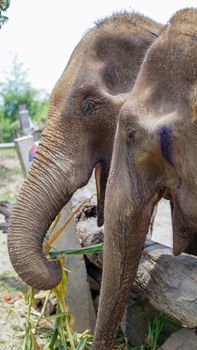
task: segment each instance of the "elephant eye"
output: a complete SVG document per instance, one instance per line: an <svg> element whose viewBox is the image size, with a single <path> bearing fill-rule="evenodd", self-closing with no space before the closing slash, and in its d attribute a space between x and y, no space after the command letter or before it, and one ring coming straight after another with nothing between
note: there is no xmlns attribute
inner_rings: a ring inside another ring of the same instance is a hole
<svg viewBox="0 0 197 350"><path fill-rule="evenodd" d="M128 128L126 131L126 138L127 142L129 142L133 140L135 136L136 132L136 130L134 129Z"/></svg>
<svg viewBox="0 0 197 350"><path fill-rule="evenodd" d="M83 103L82 108L83 112L86 113L87 113L93 109L96 105L95 101L92 99L90 98L88 99Z"/></svg>

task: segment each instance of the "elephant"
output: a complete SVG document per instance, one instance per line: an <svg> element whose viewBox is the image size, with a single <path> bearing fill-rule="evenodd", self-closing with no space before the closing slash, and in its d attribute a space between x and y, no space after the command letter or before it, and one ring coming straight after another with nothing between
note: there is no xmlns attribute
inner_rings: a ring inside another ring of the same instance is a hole
<svg viewBox="0 0 197 350"><path fill-rule="evenodd" d="M158 36L162 26L148 18L138 14L124 12L99 21L96 26L85 34L74 50L66 67L51 93L47 123L30 170L18 197L11 217L8 236L8 248L11 261L17 273L27 284L38 289L47 290L55 287L61 281L61 267L57 261L48 261L43 254L42 245L46 233L57 214L70 199L75 191L86 185L95 167L96 173L98 200L98 226L103 225L103 211L106 185L109 171L115 132L120 109L134 84L146 51Z"/></svg>
<svg viewBox="0 0 197 350"><path fill-rule="evenodd" d="M192 238L197 238L197 159L196 155L197 139L197 9L185 9L178 12L173 16L157 38L147 51L133 88L121 109L114 144L110 170L106 191L104 215L105 225L103 274L99 307L93 345L92 350L112 350L117 328L121 319L128 293L133 283L143 248L150 221L153 208L162 197L170 200L172 209L173 251L174 255L181 254Z"/></svg>

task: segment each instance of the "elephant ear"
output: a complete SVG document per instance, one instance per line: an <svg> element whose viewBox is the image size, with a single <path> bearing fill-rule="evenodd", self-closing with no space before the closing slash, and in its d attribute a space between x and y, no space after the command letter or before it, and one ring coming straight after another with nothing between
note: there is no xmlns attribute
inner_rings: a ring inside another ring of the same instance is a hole
<svg viewBox="0 0 197 350"><path fill-rule="evenodd" d="M115 32L117 33L104 34L100 36L96 43L95 51L98 59L102 64L102 68L101 72L103 84L106 91L110 94L114 96L115 95L127 93L131 90L134 84L144 56L148 48L155 37L148 32L143 38L138 35L138 40L136 40L136 34L131 32L126 34Z"/></svg>

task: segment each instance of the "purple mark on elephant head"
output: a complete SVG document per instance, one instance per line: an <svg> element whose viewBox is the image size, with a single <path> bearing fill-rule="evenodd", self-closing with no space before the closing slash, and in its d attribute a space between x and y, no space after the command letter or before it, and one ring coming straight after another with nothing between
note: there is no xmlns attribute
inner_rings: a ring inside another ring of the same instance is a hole
<svg viewBox="0 0 197 350"><path fill-rule="evenodd" d="M163 157L171 164L172 164L172 147L173 149L172 140L172 131L168 126L164 125L162 125L157 131L157 135L159 139L160 145L160 149Z"/></svg>

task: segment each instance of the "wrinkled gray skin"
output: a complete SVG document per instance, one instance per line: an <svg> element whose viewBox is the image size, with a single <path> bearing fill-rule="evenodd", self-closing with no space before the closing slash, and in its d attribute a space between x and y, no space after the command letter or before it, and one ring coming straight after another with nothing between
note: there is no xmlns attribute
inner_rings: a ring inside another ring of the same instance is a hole
<svg viewBox="0 0 197 350"><path fill-rule="evenodd" d="M99 308L94 340L93 350L113 350L114 339L118 325L121 319L129 289L132 285L146 237L154 205L163 197L171 200L172 212L173 238L173 251L175 255L180 254L193 237L193 241L197 243L197 117L197 10L190 10L179 11L171 20L169 24L151 46L147 53L132 91L121 110L115 141L109 177L106 192L105 215L104 258L103 275Z"/></svg>
<svg viewBox="0 0 197 350"><path fill-rule="evenodd" d="M42 136L41 142L29 173L18 198L13 212L9 229L8 240L9 253L13 266L23 280L31 286L41 289L50 289L56 286L61 278L61 268L57 262L48 262L42 253L42 245L46 232L57 214L69 200L74 192L87 183L96 165L97 171L98 205L98 224L103 225L103 205L106 185L111 158L115 130L120 109L135 81L142 61L148 48L157 36L161 26L151 20L139 15L125 13L116 15L97 24L97 26L85 35L75 49L65 70L53 90L51 97L47 124Z"/></svg>

